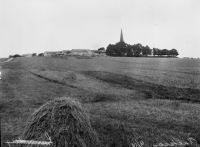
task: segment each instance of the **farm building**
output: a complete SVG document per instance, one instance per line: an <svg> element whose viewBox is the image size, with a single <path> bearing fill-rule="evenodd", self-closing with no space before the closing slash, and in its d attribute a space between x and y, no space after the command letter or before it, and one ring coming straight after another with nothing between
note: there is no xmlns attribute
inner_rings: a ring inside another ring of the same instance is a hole
<svg viewBox="0 0 200 147"><path fill-rule="evenodd" d="M72 52L69 50L64 50L61 52L65 55L68 55Z"/></svg>
<svg viewBox="0 0 200 147"><path fill-rule="evenodd" d="M44 53L45 58L46 57L50 57L57 54L57 51L47 51L45 52Z"/></svg>
<svg viewBox="0 0 200 147"><path fill-rule="evenodd" d="M20 55L23 57L32 57L32 54L22 54L24 55Z"/></svg>
<svg viewBox="0 0 200 147"><path fill-rule="evenodd" d="M103 55L103 57L106 53L106 51L104 50L93 50L91 51L95 54L93 55Z"/></svg>
<svg viewBox="0 0 200 147"><path fill-rule="evenodd" d="M57 51L55 55L57 56L61 56L66 55L61 51Z"/></svg>
<svg viewBox="0 0 200 147"><path fill-rule="evenodd" d="M85 56L89 56L93 55L93 52L91 50L87 49L72 49L71 54L72 55L78 55Z"/></svg>

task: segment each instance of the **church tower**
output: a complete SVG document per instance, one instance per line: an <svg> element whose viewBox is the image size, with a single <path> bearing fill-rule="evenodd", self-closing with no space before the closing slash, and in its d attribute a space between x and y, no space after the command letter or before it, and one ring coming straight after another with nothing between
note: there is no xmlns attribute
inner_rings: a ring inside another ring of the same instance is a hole
<svg viewBox="0 0 200 147"><path fill-rule="evenodd" d="M124 42L123 36L122 29L121 29L120 42Z"/></svg>

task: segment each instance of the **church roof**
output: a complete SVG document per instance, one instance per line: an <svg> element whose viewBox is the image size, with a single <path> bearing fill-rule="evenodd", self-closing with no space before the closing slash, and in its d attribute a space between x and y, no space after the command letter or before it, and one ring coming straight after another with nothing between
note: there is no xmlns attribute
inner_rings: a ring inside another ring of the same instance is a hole
<svg viewBox="0 0 200 147"><path fill-rule="evenodd" d="M121 29L120 42L124 42L123 36L122 29Z"/></svg>

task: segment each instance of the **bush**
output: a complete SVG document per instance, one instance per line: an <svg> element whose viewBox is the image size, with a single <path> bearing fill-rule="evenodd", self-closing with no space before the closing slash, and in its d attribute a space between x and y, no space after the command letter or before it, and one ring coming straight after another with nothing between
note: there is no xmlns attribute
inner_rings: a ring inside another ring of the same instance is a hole
<svg viewBox="0 0 200 147"><path fill-rule="evenodd" d="M13 58L20 57L22 57L18 54L14 54L16 55L12 56Z"/></svg>
<svg viewBox="0 0 200 147"><path fill-rule="evenodd" d="M44 53L39 53L38 56L44 56Z"/></svg>

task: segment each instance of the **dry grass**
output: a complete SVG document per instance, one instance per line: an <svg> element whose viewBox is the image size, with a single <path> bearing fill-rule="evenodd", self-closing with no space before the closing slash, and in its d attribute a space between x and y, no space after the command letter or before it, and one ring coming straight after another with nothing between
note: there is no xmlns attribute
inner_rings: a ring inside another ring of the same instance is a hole
<svg viewBox="0 0 200 147"><path fill-rule="evenodd" d="M75 82L77 78L76 74L72 72L67 72L64 78L63 77L63 81L70 82Z"/></svg>
<svg viewBox="0 0 200 147"><path fill-rule="evenodd" d="M43 134L48 133L51 137L53 144L54 147L60 147L64 146L68 147L94 147L99 146L99 142L98 137L96 133L92 128L90 123L89 118L81 106L79 102L74 100L70 98L62 97L63 98L56 99L47 103L39 108L33 115L28 122L24 132L22 136L23 139L28 140L38 140L38 138L41 138Z"/></svg>
<svg viewBox="0 0 200 147"><path fill-rule="evenodd" d="M174 86L178 88L189 88L193 87L196 89L200 89L200 60L180 59L166 59L162 58L158 59L154 58L135 58L101 57L97 57L90 59L83 57L80 61L75 57L69 57L66 59L58 58L54 58L36 57L34 58L18 58L16 63L9 64L9 67L14 66L13 68L24 68L29 70L38 69L60 71L64 72L69 71L104 71L123 74L132 77L136 79L145 81L150 82L156 84L167 86ZM18 66L22 64L22 67Z"/></svg>
<svg viewBox="0 0 200 147"><path fill-rule="evenodd" d="M9 58L0 58L0 62L3 62L7 60Z"/></svg>
<svg viewBox="0 0 200 147"><path fill-rule="evenodd" d="M3 80L0 81L0 92L1 115L2 121L1 125L2 131L2 142L15 139L21 134L24 129L24 124L33 111L37 109L47 102L56 98L66 96L78 99L90 117L91 125L98 134L102 147L117 146L121 147L124 146L128 147L136 141L144 141L144 147L148 147L161 142L170 142L174 137L185 142L189 136L196 139L200 145L199 135L200 125L200 104L196 101L199 101L199 87L200 83L199 78L199 61L176 59L153 59L131 58L123 58L97 57L90 59L83 58L79 59L72 57L66 59L37 57L35 58L18 58L8 63L2 64L2 70ZM72 82L62 81L67 75L70 70L76 75L76 79Z"/></svg>
<svg viewBox="0 0 200 147"><path fill-rule="evenodd" d="M135 139L139 139L145 142L145 147L151 146L152 144L156 144L159 142L170 142L173 137L178 138L183 141L186 141L188 137L193 137L199 142L199 136L200 134L198 130L200 129L200 108L198 104L193 104L181 103L177 105L173 101L167 100L133 100L129 101L105 102L100 103L85 104L85 106L91 115L92 120L92 124L97 131L100 135L100 139L105 141L104 143L109 145L116 144L120 146L131 146L131 143L135 143Z"/></svg>

